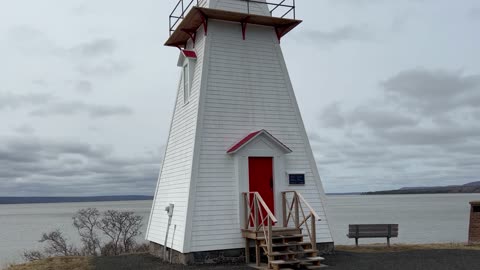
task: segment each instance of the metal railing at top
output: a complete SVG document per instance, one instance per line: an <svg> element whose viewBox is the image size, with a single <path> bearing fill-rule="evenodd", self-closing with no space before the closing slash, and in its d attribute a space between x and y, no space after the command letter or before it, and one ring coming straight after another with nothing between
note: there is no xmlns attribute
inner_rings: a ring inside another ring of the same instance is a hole
<svg viewBox="0 0 480 270"><path fill-rule="evenodd" d="M295 0L267 0L263 1L257 0L238 0L244 2L245 2L247 14L251 14L255 6L262 5L266 5L272 17L287 18L296 19L295 8ZM186 15L193 6L204 7L208 0L179 0L175 6L169 16L169 31L170 35L174 32L180 23Z"/></svg>

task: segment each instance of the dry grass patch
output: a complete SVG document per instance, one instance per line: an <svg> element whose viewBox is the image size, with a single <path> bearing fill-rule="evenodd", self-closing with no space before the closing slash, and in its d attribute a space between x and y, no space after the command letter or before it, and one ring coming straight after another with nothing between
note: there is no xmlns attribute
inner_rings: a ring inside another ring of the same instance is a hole
<svg viewBox="0 0 480 270"><path fill-rule="evenodd" d="M54 257L23 264L15 265L6 268L6 270L94 270L93 266L91 264L91 257Z"/></svg>
<svg viewBox="0 0 480 270"><path fill-rule="evenodd" d="M444 243L440 244L394 244L388 247L384 244L373 244L361 245L358 247L350 245L341 245L335 246L335 250L344 251L364 253L372 253L379 252L377 253L390 252L412 251L417 250L443 250L447 249L466 250L480 250L480 245L468 245L464 243Z"/></svg>

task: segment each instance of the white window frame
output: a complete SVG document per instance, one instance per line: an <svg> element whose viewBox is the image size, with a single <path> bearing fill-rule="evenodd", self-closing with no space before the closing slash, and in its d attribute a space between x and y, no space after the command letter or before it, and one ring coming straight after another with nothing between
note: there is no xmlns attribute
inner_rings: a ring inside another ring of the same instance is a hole
<svg viewBox="0 0 480 270"><path fill-rule="evenodd" d="M184 105L188 104L192 93L194 72L195 70L195 63L196 63L195 59L185 58L182 67L182 85L184 97Z"/></svg>
<svg viewBox="0 0 480 270"><path fill-rule="evenodd" d="M189 101L191 93L190 73L189 62L187 59L184 64L182 68L182 74L183 88L184 100L184 104L187 104Z"/></svg>

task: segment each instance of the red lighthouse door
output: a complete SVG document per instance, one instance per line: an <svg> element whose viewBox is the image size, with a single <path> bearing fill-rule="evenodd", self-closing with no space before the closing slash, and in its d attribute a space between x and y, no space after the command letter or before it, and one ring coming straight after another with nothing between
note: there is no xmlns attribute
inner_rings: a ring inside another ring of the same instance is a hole
<svg viewBox="0 0 480 270"><path fill-rule="evenodd" d="M273 188L274 184L273 179L273 157L249 157L249 192L258 192L261 196L264 201L274 215L274 193ZM265 217L266 211L261 214Z"/></svg>

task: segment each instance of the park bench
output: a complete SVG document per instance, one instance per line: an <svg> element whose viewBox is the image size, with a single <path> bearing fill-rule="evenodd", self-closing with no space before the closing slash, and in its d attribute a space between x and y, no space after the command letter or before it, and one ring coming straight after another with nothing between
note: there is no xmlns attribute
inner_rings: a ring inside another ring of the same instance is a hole
<svg viewBox="0 0 480 270"><path fill-rule="evenodd" d="M361 238L383 238L383 237L387 238L387 245L390 246L390 238L394 237L398 237L398 224L349 224L349 232L347 235L348 238L355 238L356 247L358 244L358 239Z"/></svg>

